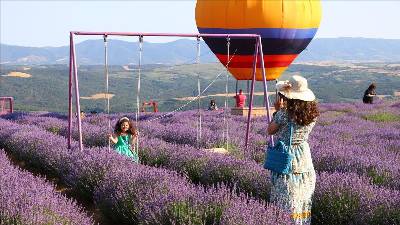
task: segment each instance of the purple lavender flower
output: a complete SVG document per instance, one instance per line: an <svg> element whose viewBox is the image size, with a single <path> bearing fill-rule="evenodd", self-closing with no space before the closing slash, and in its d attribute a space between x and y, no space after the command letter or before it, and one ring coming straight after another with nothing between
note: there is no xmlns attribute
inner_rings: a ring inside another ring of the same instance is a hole
<svg viewBox="0 0 400 225"><path fill-rule="evenodd" d="M55 187L40 177L36 177L26 171L22 171L12 166L5 155L4 150L0 149L0 166L1 170L0 183L0 224L82 224L82 225L95 223L74 201L70 200L55 191Z"/></svg>

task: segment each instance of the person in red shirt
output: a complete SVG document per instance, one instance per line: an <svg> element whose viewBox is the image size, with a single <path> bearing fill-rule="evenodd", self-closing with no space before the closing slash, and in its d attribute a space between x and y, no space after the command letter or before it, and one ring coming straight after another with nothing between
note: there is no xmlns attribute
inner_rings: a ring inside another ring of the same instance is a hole
<svg viewBox="0 0 400 225"><path fill-rule="evenodd" d="M244 95L242 89L240 89L238 94L235 96L234 97L236 101L236 107L241 108L245 107L245 105L246 95Z"/></svg>
<svg viewBox="0 0 400 225"><path fill-rule="evenodd" d="M152 101L153 108L153 112L158 112L158 102L154 101Z"/></svg>

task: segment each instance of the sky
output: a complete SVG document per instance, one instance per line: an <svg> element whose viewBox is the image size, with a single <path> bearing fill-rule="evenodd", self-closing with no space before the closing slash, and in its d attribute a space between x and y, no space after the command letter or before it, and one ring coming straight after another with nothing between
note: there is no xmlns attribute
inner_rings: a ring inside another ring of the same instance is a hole
<svg viewBox="0 0 400 225"><path fill-rule="evenodd" d="M109 31L190 33L197 33L194 12L196 2L188 0L172 1L155 1L151 0L143 1L97 1L91 0L81 1L77 0L65 1L36 1L0 0L0 43L5 44L37 47L50 46L54 47L69 45L69 31ZM400 1L376 1L322 0L323 14L321 24L315 38L340 37L354 37L400 39ZM171 41L175 38L167 38L157 37L147 39L144 41L157 42ZM80 37L75 42L83 41L88 38ZM138 41L132 37L123 40Z"/></svg>

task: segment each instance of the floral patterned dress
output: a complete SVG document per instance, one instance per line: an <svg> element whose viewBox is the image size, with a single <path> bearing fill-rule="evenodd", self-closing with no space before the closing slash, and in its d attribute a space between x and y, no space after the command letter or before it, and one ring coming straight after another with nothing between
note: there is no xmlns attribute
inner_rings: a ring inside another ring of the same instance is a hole
<svg viewBox="0 0 400 225"><path fill-rule="evenodd" d="M302 126L295 123L289 123L289 119L286 111L280 110L275 115L273 119L274 122L279 125L279 129L276 135L277 139L289 144L290 134L290 124L293 124L292 143L289 152L294 155L292 162L292 172L288 174L282 174L271 172L272 185L271 192L271 201L278 205L282 209L290 213L295 224L300 225L311 224L311 216L312 196L315 190L316 176L312 161L310 150L308 143L308 136L315 124L314 122L306 126Z"/></svg>
<svg viewBox="0 0 400 225"><path fill-rule="evenodd" d="M127 134L129 135L119 135L118 138L118 142L114 145L114 149L120 154L125 155L132 159L133 161L137 163L139 162L139 158L137 152L131 150L131 146L130 142L131 138L131 134Z"/></svg>

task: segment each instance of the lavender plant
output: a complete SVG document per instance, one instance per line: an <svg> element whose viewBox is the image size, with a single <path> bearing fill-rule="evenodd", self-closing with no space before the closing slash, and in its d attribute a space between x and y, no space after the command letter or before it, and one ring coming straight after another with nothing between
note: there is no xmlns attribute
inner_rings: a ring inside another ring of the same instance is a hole
<svg viewBox="0 0 400 225"><path fill-rule="evenodd" d="M321 224L383 224L387 225L392 224L399 224L400 220L400 191L381 188L374 185L370 185L369 179L365 177L361 177L353 173L330 173L322 172L317 178L318 181L314 195L313 204L312 223Z"/></svg>
<svg viewBox="0 0 400 225"><path fill-rule="evenodd" d="M212 196L212 192L218 190L211 189L201 192L202 186L195 187L187 180L176 173L167 170L135 164L126 159L118 158L123 157L114 152L110 152L110 159L99 157L107 150L89 150L81 152L72 152L66 149L51 148L44 140L51 138L60 142L63 138L42 130L40 134L40 128L1 121L0 126L0 140L11 153L17 154L30 165L38 166L46 164L44 172L52 171L74 189L86 194L92 192L95 202L105 215L110 217L115 223L133 223L154 224L160 222L167 224L179 224L182 220L182 215L175 211L180 209L176 207L182 204L186 205L190 212L198 211L198 214L185 214L183 218L189 216L189 221L200 221L199 224L209 223L206 221L215 221L210 224L220 224L226 210L239 205L248 207L263 208L259 222L263 224L286 224L289 218L287 214L279 212L280 217L273 217L278 211L266 209L263 202L250 201L247 197L237 198L230 194L225 201L232 202L228 207L210 207L210 199L219 204L219 200L207 198L198 198L198 194L204 192L204 196ZM37 136L25 136L28 129L41 135ZM40 159L41 163L35 164L30 158ZM227 189L219 189L222 193L232 193ZM19 128L11 135L7 132L15 128ZM51 164L45 161L55 156ZM11 140L3 140L6 135ZM57 157L60 151L62 157ZM166 215L169 220L164 220ZM23 137L30 139L25 141ZM197 200L193 204L193 198ZM92 154L91 158L86 156ZM53 166L51 170L47 168Z"/></svg>
<svg viewBox="0 0 400 225"><path fill-rule="evenodd" d="M39 224L70 224L68 225L80 224L84 225L89 224L94 224L93 219L88 216L81 207L80 207L73 201L56 192L55 187L44 179L40 177L36 177L28 172L20 170L10 164L4 150L0 149L0 167L1 171L0 182L0 224L30 225Z"/></svg>
<svg viewBox="0 0 400 225"><path fill-rule="evenodd" d="M399 164L400 134L400 122L395 120L380 121L368 119L370 115L376 116L382 114L399 115L399 108L396 103L381 102L371 105L354 103L338 104L321 104L322 113L310 137L310 142L315 168L321 173L318 179L313 212L313 222L329 224L332 220L344 225L350 222L356 224L398 224L399 216L398 193L400 189L400 168ZM254 118L251 128L250 146L246 152L244 148L245 117L228 117L230 128L229 136L234 147L241 153L228 156L218 155L197 149L196 134L196 113L191 111L169 116L160 120L150 121L159 115L146 115L140 118L141 142L141 153L142 162L148 165L166 168L187 176L195 184L215 185L223 181L227 186L222 192L232 189L238 193L245 193L261 199L268 199L269 185L269 174L256 162L261 163L266 140L265 136L266 122L265 118ZM216 221L235 225L234 221L253 221L249 218L250 211L243 215L234 210L245 211L240 200L237 205L230 203L228 208L217 204L207 208L202 204L209 201L204 200L200 203L195 202L192 192L200 196L198 186L194 186L195 192L187 185L188 195L182 199L178 197L154 213L143 206L141 213L136 213L134 218L146 221L170 221L170 224L202 224L207 220L210 225ZM97 191L99 185L105 190L106 186L101 186L105 179L110 180L115 179L107 173L118 169L111 169L120 159L114 158L111 151L109 157L106 149L98 149L71 157L58 157L63 160L68 160L75 169L69 169L68 182L89 194ZM224 143L222 114L208 112L203 114L204 139L200 143L202 148L218 147ZM108 117L114 121L122 115L89 115L83 126L94 126L92 134L84 136L85 146L106 146L104 136L107 125ZM20 128L13 123L7 125L8 121L0 120L0 141L15 137L9 133L17 132ZM36 117L27 120L40 121L37 117L47 117L42 115L25 114L16 115L18 123L29 117ZM65 120L59 119L44 126L45 122L31 123L46 129L53 123L64 123L60 130L64 130L67 125ZM113 207L109 202L120 202L117 194L106 201L107 208ZM98 154L104 154L103 159L97 160ZM30 129L36 131L34 127L27 126L22 129ZM3 142L10 147L15 146L10 142ZM257 206L244 206L256 210ZM146 200L140 200L146 204L151 204ZM38 158L45 161L44 155ZM203 215L216 215L210 218ZM130 210L123 209L122 214ZM212 189L205 196L217 189ZM125 208L131 207L127 202ZM58 132L65 137L66 133ZM125 186L129 189L129 181ZM17 135L17 140L23 139Z"/></svg>

